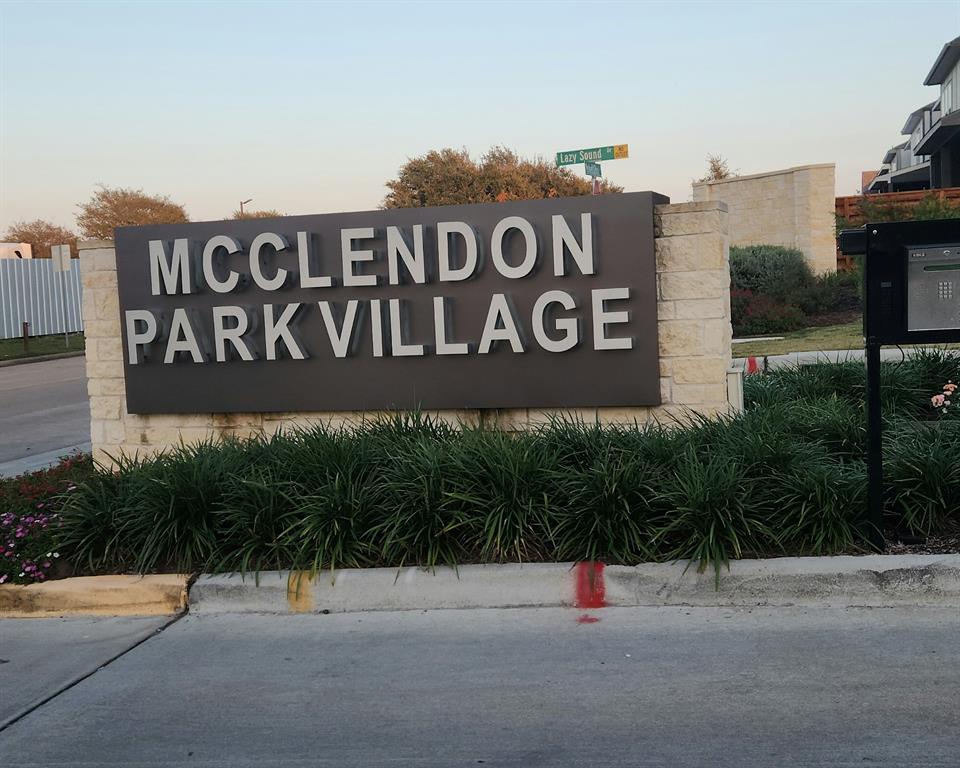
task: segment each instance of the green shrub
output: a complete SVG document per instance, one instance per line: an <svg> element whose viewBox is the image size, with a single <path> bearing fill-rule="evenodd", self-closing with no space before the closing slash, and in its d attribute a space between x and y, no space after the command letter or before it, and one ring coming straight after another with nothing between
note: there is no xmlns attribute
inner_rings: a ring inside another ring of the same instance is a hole
<svg viewBox="0 0 960 768"><path fill-rule="evenodd" d="M462 502L456 493L458 479L454 472L456 465L454 454L445 440L415 433L411 441L401 434L397 445L386 445L387 455L377 479L377 500L381 518L371 526L372 541L382 562L396 566L421 565L430 568L440 565L453 565L469 560L468 540L469 520Z"/></svg>
<svg viewBox="0 0 960 768"><path fill-rule="evenodd" d="M770 245L757 245L753 246L730 246L730 260L731 284L733 289L749 291L753 295L762 296L781 301L787 301L802 289L811 286L814 282L814 277L802 252L796 249Z"/></svg>
<svg viewBox="0 0 960 768"><path fill-rule="evenodd" d="M942 528L949 523L955 526L960 523L960 472L957 468L957 458L960 454L960 421L945 421L934 424L924 424L901 427L885 436L885 481L888 491L887 505L892 517L893 526L899 524L912 533L925 534Z"/></svg>
<svg viewBox="0 0 960 768"><path fill-rule="evenodd" d="M662 504L671 512L655 536L662 556L668 559L684 558L699 562L701 569L712 563L718 570L730 560L776 548L776 533L770 528L766 509L752 502L759 479L746 474L737 461L714 453L704 458L689 450L669 483L661 491Z"/></svg>
<svg viewBox="0 0 960 768"><path fill-rule="evenodd" d="M960 204L947 200L940 200L935 192L931 192L916 203L888 202L883 195L863 195L859 201L860 214L849 220L837 216L837 230L858 227L868 223L920 220L930 220L960 218Z"/></svg>
<svg viewBox="0 0 960 768"><path fill-rule="evenodd" d="M863 311L862 271L857 270L842 272L835 272L816 276L812 284L798 289L790 298L806 316L811 317L833 312L848 312Z"/></svg>
<svg viewBox="0 0 960 768"><path fill-rule="evenodd" d="M472 550L485 562L521 561L548 558L549 521L551 516L551 495L559 475L566 478L571 474L558 469L561 460L560 447L557 441L543 441L535 434L512 435L508 433L468 430L460 439L460 450L455 451L452 471L458 479L457 487L451 494L472 524L468 527ZM587 459L582 452L575 456L571 453L567 457L568 461L579 462Z"/></svg>
<svg viewBox="0 0 960 768"><path fill-rule="evenodd" d="M787 369L745 379L746 411L734 417L694 418L669 426L612 426L557 419L532 432L516 434L478 428L457 429L421 414L400 415L349 431L314 427L272 436L177 447L151 460L121 460L118 473L93 473L66 496L55 544L79 567L90 571L169 568L245 572L286 567L311 571L341 567L437 565L473 562L588 560L630 564L686 557L717 568L734 557L761 554L833 554L857 549L864 533L865 369L858 361ZM960 474L954 468L960 445L960 408L943 416L929 402L946 380L960 381L960 356L934 352L883 367L883 409L887 424L888 527L927 533L960 524Z"/></svg>
<svg viewBox="0 0 960 768"><path fill-rule="evenodd" d="M799 308L791 304L782 302L765 295L755 295L748 291L739 290L731 293L731 320L735 336L743 337L790 331L800 328L804 325L804 316Z"/></svg>
<svg viewBox="0 0 960 768"><path fill-rule="evenodd" d="M552 494L559 500L553 507L552 531L556 556L563 560L581 560L632 563L656 558L656 540L659 528L663 526L668 517L662 490L667 479L662 469L641 456L615 445L608 445L602 447L579 472L558 472Z"/></svg>
<svg viewBox="0 0 960 768"><path fill-rule="evenodd" d="M784 513L777 520L780 540L786 551L816 556L854 550L865 529L866 493L866 474L863 465L844 465L827 462L820 462L772 476L770 480L775 502Z"/></svg>
<svg viewBox="0 0 960 768"><path fill-rule="evenodd" d="M866 391L866 372L861 360L851 360L842 362L788 367L780 369L769 375L749 376L744 378L744 399L747 408L769 408L786 402L825 400L836 398L861 409L865 401ZM960 355L937 349L920 349L913 352L901 362L881 365L882 401L885 415L891 419L931 419L938 416L930 406L930 397L940 391L946 381L960 381ZM959 409L948 418L960 418Z"/></svg>
<svg viewBox="0 0 960 768"><path fill-rule="evenodd" d="M862 311L862 270L813 275L801 251L794 249L768 245L730 247L731 293L731 313L735 336L758 335L791 331L809 324L809 319L830 313Z"/></svg>

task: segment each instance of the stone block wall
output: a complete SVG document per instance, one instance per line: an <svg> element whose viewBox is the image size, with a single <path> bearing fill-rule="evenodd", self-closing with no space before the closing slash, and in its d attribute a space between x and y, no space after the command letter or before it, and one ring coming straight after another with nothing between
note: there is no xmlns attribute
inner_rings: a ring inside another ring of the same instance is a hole
<svg viewBox="0 0 960 768"><path fill-rule="evenodd" d="M831 164L817 164L715 181L693 183L693 197L695 201L719 200L727 204L729 212L729 235L731 245L771 244L797 248L802 251L814 272L818 274L836 270L835 212L835 166Z"/></svg>
<svg viewBox="0 0 960 768"><path fill-rule="evenodd" d="M483 424L513 430L533 428L558 413L592 422L628 424L671 421L695 413L711 415L728 411L727 375L731 365L731 338L726 206L719 201L656 206L655 219L661 391L662 405L652 408L630 408L467 410L431 412L436 417L455 423ZM111 241L88 241L79 245L84 292L83 305L87 344L86 362L91 411L91 437L95 458L109 465L109 456L155 453L182 440L187 443L214 436L244 436L318 423L353 426L384 415L380 412L253 413L161 415L129 414L126 409L115 252Z"/></svg>

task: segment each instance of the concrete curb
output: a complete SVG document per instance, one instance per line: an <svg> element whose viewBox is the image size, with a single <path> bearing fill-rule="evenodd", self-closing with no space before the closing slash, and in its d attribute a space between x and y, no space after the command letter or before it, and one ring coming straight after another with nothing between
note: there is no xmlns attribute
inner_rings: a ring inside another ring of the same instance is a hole
<svg viewBox="0 0 960 768"><path fill-rule="evenodd" d="M736 561L722 571L718 587L713 569L700 573L686 562L605 567L574 563L477 565L437 569L433 572L418 568L348 569L323 573L314 579L299 573L266 573L259 576L213 575L200 576L189 592L191 614L357 612L361 611L569 606L573 607L690 605L699 606L782 606L803 604L840 607L926 605L960 608L960 555L875 555L859 557L790 558ZM583 566L590 567L591 593L597 602L583 600Z"/></svg>
<svg viewBox="0 0 960 768"><path fill-rule="evenodd" d="M108 576L78 577L27 585L0 585L0 618L20 618L66 616L155 616L175 614L186 610L188 576L162 574L142 576Z"/></svg>
<svg viewBox="0 0 960 768"><path fill-rule="evenodd" d="M47 361L77 357L85 355L85 351L75 351L73 352L67 352L33 356L0 361L0 368Z"/></svg>

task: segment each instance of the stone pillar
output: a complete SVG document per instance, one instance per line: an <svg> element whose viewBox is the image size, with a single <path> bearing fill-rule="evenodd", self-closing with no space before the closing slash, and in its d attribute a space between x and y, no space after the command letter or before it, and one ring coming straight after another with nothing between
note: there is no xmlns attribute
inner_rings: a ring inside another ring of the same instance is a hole
<svg viewBox="0 0 960 768"><path fill-rule="evenodd" d="M663 405L654 410L653 417L695 411L706 416L728 411L727 372L731 365L731 345L730 282L726 204L714 200L682 204L658 206L655 212L661 390Z"/></svg>
<svg viewBox="0 0 960 768"><path fill-rule="evenodd" d="M814 273L819 274L836 271L835 206L835 165L819 164L692 184L694 201L718 200L727 203L729 210L729 233L731 245L776 245L800 249Z"/></svg>
<svg viewBox="0 0 960 768"><path fill-rule="evenodd" d="M91 440L95 460L109 462L106 454L119 454L125 441L125 398L115 255L112 241L93 240L78 243L83 293L82 313L84 322L86 371L91 418Z"/></svg>

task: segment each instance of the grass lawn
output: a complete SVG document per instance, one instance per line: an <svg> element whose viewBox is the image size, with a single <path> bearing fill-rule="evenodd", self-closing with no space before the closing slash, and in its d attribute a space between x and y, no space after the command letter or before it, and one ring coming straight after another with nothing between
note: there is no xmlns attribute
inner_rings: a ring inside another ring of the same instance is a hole
<svg viewBox="0 0 960 768"><path fill-rule="evenodd" d="M809 328L783 334L783 340L760 341L733 345L733 357L776 355L792 352L858 349L863 349L862 321L858 319L852 322L835 325Z"/></svg>
<svg viewBox="0 0 960 768"><path fill-rule="evenodd" d="M33 337L29 337L28 351L24 352L23 338L0 340L0 361L43 355L67 352L83 351L85 342L84 337L81 333L71 333L69 339L69 348L65 343L63 334Z"/></svg>

